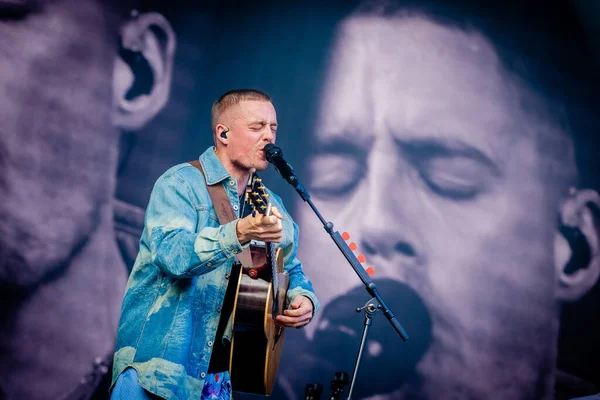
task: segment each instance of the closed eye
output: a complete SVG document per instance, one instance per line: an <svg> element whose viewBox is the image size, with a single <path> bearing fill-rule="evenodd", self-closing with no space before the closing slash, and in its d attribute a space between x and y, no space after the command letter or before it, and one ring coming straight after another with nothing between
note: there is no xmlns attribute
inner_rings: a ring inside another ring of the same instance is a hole
<svg viewBox="0 0 600 400"><path fill-rule="evenodd" d="M366 173L365 163L367 151L352 143L340 140L337 140L329 142L321 143L309 166L310 184L314 194L325 199L330 199L343 196L351 193Z"/></svg>
<svg viewBox="0 0 600 400"><path fill-rule="evenodd" d="M468 200L474 198L490 189L495 179L501 176L500 169L491 159L478 149L464 143L433 139L398 143L405 156L417 170L423 180L432 191L440 196L455 200Z"/></svg>

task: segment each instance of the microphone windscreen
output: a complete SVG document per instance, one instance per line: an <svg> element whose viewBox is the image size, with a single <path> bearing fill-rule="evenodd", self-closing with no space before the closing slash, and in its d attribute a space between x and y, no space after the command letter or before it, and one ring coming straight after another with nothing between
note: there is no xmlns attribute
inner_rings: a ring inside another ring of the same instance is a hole
<svg viewBox="0 0 600 400"><path fill-rule="evenodd" d="M269 162L273 162L273 157L277 156L278 155L282 156L283 155L281 149L277 146L273 144L269 143L264 148L265 156Z"/></svg>

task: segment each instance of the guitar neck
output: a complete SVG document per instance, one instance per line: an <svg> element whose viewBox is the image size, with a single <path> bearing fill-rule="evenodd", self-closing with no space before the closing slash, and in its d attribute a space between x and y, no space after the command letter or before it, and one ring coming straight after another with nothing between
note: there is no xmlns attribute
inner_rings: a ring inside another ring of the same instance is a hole
<svg viewBox="0 0 600 400"><path fill-rule="evenodd" d="M246 200L252 209L253 215L257 212L267 217L272 215L272 205L269 200L269 196L266 189L262 184L262 181L254 172L250 175L246 189ZM272 283L276 289L278 286L278 280L277 276L278 270L277 265L275 248L274 244L265 241L265 247L269 260L269 266L271 269ZM276 292L274 289L273 295L275 296Z"/></svg>

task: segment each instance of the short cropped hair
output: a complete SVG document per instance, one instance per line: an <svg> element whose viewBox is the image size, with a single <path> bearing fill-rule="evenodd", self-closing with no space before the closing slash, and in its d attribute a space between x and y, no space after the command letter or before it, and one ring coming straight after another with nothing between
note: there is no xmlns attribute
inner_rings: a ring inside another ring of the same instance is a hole
<svg viewBox="0 0 600 400"><path fill-rule="evenodd" d="M271 100L270 96L260 90L254 89L236 89L227 92L219 97L213 104L211 112L212 126L213 134L216 134L216 126L221 115L227 110L233 106L238 104L243 101L266 101L270 102Z"/></svg>

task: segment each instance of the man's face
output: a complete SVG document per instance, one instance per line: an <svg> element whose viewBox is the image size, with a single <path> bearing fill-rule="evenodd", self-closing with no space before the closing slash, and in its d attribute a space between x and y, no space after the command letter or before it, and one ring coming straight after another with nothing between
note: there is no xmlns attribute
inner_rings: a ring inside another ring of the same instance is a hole
<svg viewBox="0 0 600 400"><path fill-rule="evenodd" d="M226 120L229 125L231 131L227 134L229 141L226 151L229 158L234 165L245 170L255 168L260 171L265 170L268 166L263 149L266 144L275 142L277 127L277 118L273 103L266 101L243 101L226 111Z"/></svg>
<svg viewBox="0 0 600 400"><path fill-rule="evenodd" d="M309 162L309 179L314 202L328 221L333 221L338 231L347 231L379 278L389 277L406 283L421 296L432 318L433 344L416 368L422 382L411 389L426 398L542 398L551 383L557 322L552 257L552 247L559 193L544 177L539 167L546 156L538 151L536 134L547 138L563 136L541 118L518 108L530 93L502 67L490 42L480 34L443 26L417 16L392 18L356 17L346 22L337 41L323 96L316 130L318 154ZM320 222L302 205L299 221L304 233L301 257L323 305L360 282L326 236L317 234Z"/></svg>
<svg viewBox="0 0 600 400"><path fill-rule="evenodd" d="M98 1L66 1L35 2L35 8L21 18L5 18L0 4L0 125L0 191L0 281L9 280L24 285L33 284L67 259L95 227L100 205L108 201L113 191L118 133L112 129L110 121L111 89L109 84L116 48L116 32L108 33L106 16Z"/></svg>

